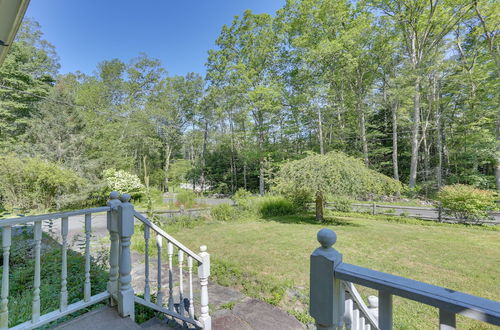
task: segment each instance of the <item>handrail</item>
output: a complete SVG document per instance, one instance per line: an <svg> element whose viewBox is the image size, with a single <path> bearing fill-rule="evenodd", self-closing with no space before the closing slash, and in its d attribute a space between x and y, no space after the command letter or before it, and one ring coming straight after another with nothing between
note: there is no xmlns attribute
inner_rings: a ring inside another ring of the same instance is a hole
<svg viewBox="0 0 500 330"><path fill-rule="evenodd" d="M25 223L39 221L61 218L87 214L92 213L106 212L110 210L110 206L104 206L106 207L91 208L65 212L47 214L28 216L13 218L0 219L0 227L12 226Z"/></svg>
<svg viewBox="0 0 500 330"><path fill-rule="evenodd" d="M177 240L168 234L163 230L148 219L138 212L134 210L134 216L152 229L164 238L166 239L178 248L186 253L194 259L200 263L204 262L203 261L201 257L197 254L192 251Z"/></svg>
<svg viewBox="0 0 500 330"><path fill-rule="evenodd" d="M348 281L343 281L346 290L350 295L359 308L362 312L364 316L366 316L369 322L374 329L379 329L378 324L378 322L374 317L367 307L359 293L353 283Z"/></svg>
<svg viewBox="0 0 500 330"><path fill-rule="evenodd" d="M417 281L394 275L373 270L366 268L345 263L341 263L334 270L336 277L342 280L351 282L416 301L478 320L500 326L500 302L494 301L445 288Z"/></svg>

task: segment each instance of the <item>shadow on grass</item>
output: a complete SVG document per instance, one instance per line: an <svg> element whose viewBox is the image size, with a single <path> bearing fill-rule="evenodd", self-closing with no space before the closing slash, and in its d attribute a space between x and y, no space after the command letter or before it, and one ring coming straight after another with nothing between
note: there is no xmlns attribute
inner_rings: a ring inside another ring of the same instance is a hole
<svg viewBox="0 0 500 330"><path fill-rule="evenodd" d="M325 216L324 221L320 222L317 221L314 214L306 213L308 214L300 214L279 216L267 217L262 217L267 221L271 221L278 222L286 224L305 224L323 226L327 225L332 226L346 226L359 227L362 226L352 221L334 216Z"/></svg>

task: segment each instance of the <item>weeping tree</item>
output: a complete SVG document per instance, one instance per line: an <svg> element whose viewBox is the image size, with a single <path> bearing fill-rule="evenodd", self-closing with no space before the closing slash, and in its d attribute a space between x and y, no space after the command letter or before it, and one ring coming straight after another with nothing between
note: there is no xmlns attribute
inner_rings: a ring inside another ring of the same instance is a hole
<svg viewBox="0 0 500 330"><path fill-rule="evenodd" d="M282 194L290 196L297 195L315 197L316 211L316 217L317 221L323 221L323 211L326 194L339 195L353 198L395 195L400 192L402 186L400 182L366 167L362 160L347 155L341 152L330 152L324 155L311 154L302 159L284 163L280 168L275 179L275 189Z"/></svg>

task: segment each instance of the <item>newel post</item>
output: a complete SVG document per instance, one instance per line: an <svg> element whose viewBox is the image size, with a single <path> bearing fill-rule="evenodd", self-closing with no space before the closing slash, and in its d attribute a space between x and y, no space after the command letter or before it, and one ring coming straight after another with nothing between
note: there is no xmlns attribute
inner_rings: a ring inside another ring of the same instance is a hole
<svg viewBox="0 0 500 330"><path fill-rule="evenodd" d="M201 291L201 300L200 304L201 310L201 314L199 318L200 322L204 325L204 330L211 330L211 318L209 314L208 285L208 279L210 275L210 256L205 245L200 247L200 251L201 251L199 255L202 259L202 263L198 266L198 276L200 281Z"/></svg>
<svg viewBox="0 0 500 330"><path fill-rule="evenodd" d="M118 207L118 213L119 217L118 226L118 231L120 239L120 243L121 251L119 259L119 284L117 297L118 303L118 312L123 317L129 316L131 319L135 319L134 308L134 292L131 283L131 254L130 250L131 240L134 230L134 206L129 202L131 197L129 194L123 194L120 198L122 202Z"/></svg>
<svg viewBox="0 0 500 330"><path fill-rule="evenodd" d="M318 248L311 254L310 261L310 315L316 320L316 326L318 330L329 330L342 329L345 303L345 292L341 284L341 280L335 278L334 270L338 265L342 263L342 255L331 247L336 241L336 234L332 230L324 228L318 232L317 238L322 246Z"/></svg>
<svg viewBox="0 0 500 330"><path fill-rule="evenodd" d="M107 228L109 232L110 236L110 258L109 256L110 270L109 279L107 285L107 290L111 296L111 305L116 305L117 294L118 290L118 278L119 256L119 252L118 213L118 206L121 205L121 201L118 199L119 193L115 191L110 193L109 200L107 204L110 208L107 214Z"/></svg>

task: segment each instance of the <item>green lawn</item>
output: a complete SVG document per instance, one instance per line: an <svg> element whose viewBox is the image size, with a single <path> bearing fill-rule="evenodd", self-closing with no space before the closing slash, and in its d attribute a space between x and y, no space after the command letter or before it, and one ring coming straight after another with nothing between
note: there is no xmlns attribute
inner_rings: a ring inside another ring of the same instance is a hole
<svg viewBox="0 0 500 330"><path fill-rule="evenodd" d="M338 240L334 247L343 254L344 261L350 263L394 274L495 300L500 300L500 231L460 225L440 224L411 220L407 223L394 220L384 220L382 216L351 215L337 216L332 224L316 224L311 216L292 216L232 222L208 222L180 230L175 230L174 236L192 249L206 243L214 261L213 272L218 281L228 285L236 286L251 295L259 296L292 312L300 305L300 300L307 301L309 274L309 255L319 245L316 240L316 232L325 226L337 232ZM394 320L396 329L435 329L438 324L438 311L433 308L397 297L394 301ZM489 325L459 316L457 321L459 329L492 329ZM286 288L290 288L304 295L295 301L283 293ZM363 295L374 294L370 289L360 288ZM266 294L266 290L272 291L272 295Z"/></svg>

